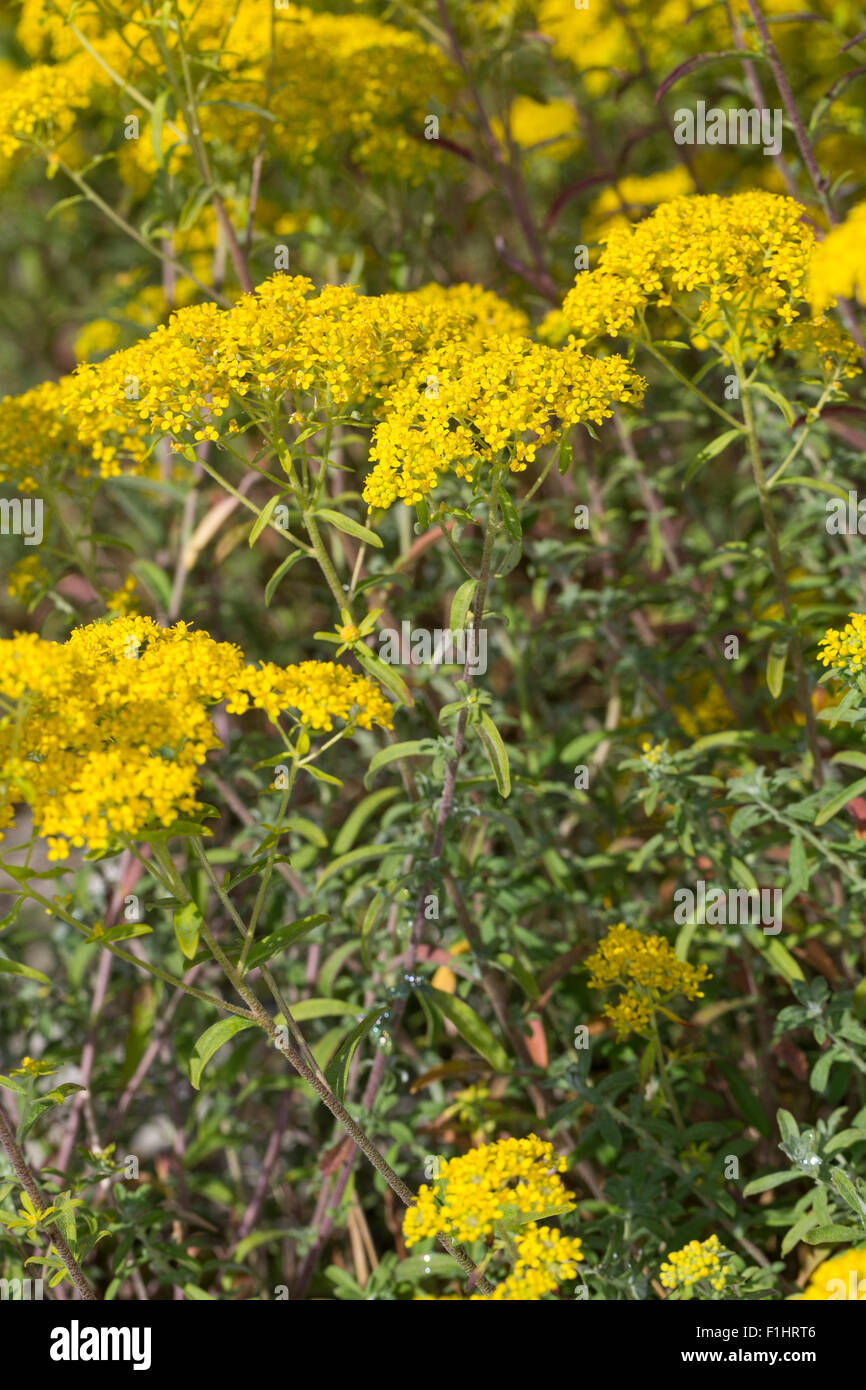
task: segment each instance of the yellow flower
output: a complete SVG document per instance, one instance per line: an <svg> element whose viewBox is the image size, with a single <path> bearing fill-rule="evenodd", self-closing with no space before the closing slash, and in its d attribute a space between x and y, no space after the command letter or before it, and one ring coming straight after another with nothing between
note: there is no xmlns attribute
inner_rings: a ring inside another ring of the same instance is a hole
<svg viewBox="0 0 866 1390"><path fill-rule="evenodd" d="M199 771L209 751L220 746L207 708L225 700L228 713L241 714L251 708L263 710L272 722L285 713L298 728L329 732L337 719L349 728L391 727L392 708L372 681L332 662L309 661L283 668L267 662L259 667L245 664L239 649L181 623L162 629L149 617L130 615L77 628L63 645L25 633L0 642L0 694L18 703L18 721L8 718L0 728L0 826L11 824L11 808L17 801L30 804L37 833L48 841L49 859L64 860L72 847L99 850L114 847L122 838L196 814Z"/></svg>
<svg viewBox="0 0 866 1390"><path fill-rule="evenodd" d="M417 1203L404 1213L404 1236L408 1247L441 1231L460 1243L493 1234L495 1223L516 1224L526 1219L574 1209L574 1203L559 1175L566 1170L566 1159L555 1155L552 1145L531 1134L523 1139L510 1138L476 1148L463 1155L442 1163L435 1184L420 1187Z"/></svg>
<svg viewBox="0 0 866 1390"><path fill-rule="evenodd" d="M847 1250L824 1261L812 1271L807 1285L802 1294L794 1297L807 1301L866 1300L866 1248Z"/></svg>
<svg viewBox="0 0 866 1390"><path fill-rule="evenodd" d="M796 304L805 297L815 237L802 220L804 208L793 199L758 190L723 197L716 195L679 197L665 202L639 224L612 228L596 268L579 274L563 305L563 312L582 342L603 332L612 335L631 328L637 317L653 304L664 306L676 295L699 293L702 297L700 329L704 334L721 331L723 307L737 319L769 336L797 316Z"/></svg>
<svg viewBox="0 0 866 1390"><path fill-rule="evenodd" d="M465 349L430 354L389 394L383 419L375 431L370 456L375 465L362 491L369 508L387 508L398 498L408 506L418 502L436 487L441 473L451 472L462 479L472 475L478 457L489 463L506 450L511 471L522 471L536 457L536 452L576 424L589 421L597 426L612 415L614 402L636 402L642 398L644 383L620 356L598 359L585 356L573 345L560 350L517 337L490 338Z"/></svg>
<svg viewBox="0 0 866 1390"><path fill-rule="evenodd" d="M691 1000L702 998L701 984L711 977L706 965L694 966L679 959L666 939L658 935L646 935L621 923L610 928L605 938L585 962L590 974L589 987L597 989L619 987L622 992L616 1002L606 1004L604 1011L622 1039L632 1030L644 1035L650 1031L654 1008L676 992Z"/></svg>
<svg viewBox="0 0 866 1390"><path fill-rule="evenodd" d="M818 314L834 304L838 297L858 297L862 302L866 301L866 201L854 207L842 225L832 229L817 247L812 261L810 288L813 311Z"/></svg>
<svg viewBox="0 0 866 1390"><path fill-rule="evenodd" d="M847 624L842 630L828 629L819 644L819 661L825 666L838 671L851 682L855 682L863 673L864 658L866 660L866 614L851 613Z"/></svg>
<svg viewBox="0 0 866 1390"><path fill-rule="evenodd" d="M585 1260L580 1238L567 1237L556 1228L530 1223L515 1236L516 1259L508 1277L496 1284L488 1300L481 1294L472 1295L472 1301L534 1301L556 1291L561 1282L576 1277L578 1263Z"/></svg>
<svg viewBox="0 0 866 1390"><path fill-rule="evenodd" d="M720 1243L716 1234L701 1242L693 1240L680 1250L670 1253L667 1261L661 1265L660 1282L667 1289L689 1288L702 1279L708 1279L713 1289L720 1291L724 1289L728 1274L726 1266L731 1254Z"/></svg>
<svg viewBox="0 0 866 1390"><path fill-rule="evenodd" d="M538 145L538 153L557 160L565 158L579 148L580 142L576 137L578 123L576 110L569 102L562 100L540 102L526 96L519 96L512 103L509 114L509 127L513 140L522 149L531 151Z"/></svg>

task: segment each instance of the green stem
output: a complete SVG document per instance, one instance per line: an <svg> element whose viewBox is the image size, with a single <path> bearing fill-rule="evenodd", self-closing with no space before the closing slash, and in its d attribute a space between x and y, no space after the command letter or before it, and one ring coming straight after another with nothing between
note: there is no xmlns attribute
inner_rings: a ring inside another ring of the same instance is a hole
<svg viewBox="0 0 866 1390"><path fill-rule="evenodd" d="M665 1059L663 1046L658 1025L656 1010L652 1006L651 1011L652 1028L655 1045L655 1054L661 1086L678 1130L683 1131L685 1127L675 1096Z"/></svg>
<svg viewBox="0 0 866 1390"><path fill-rule="evenodd" d="M816 789L820 789L824 781L815 717L807 682L800 638L795 626L795 620L778 537L778 533L770 502L768 484L763 466L750 394L747 389L742 396L744 423L748 441L750 458L768 545L769 556L778 596L786 622L792 634L790 645L797 686L799 704L804 717L812 764L812 778ZM742 364L737 356L734 362L737 375L743 377Z"/></svg>

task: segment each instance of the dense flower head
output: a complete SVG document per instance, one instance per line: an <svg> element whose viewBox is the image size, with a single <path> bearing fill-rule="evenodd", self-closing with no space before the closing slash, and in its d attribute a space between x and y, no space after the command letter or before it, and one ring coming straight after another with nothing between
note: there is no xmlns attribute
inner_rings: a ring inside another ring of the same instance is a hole
<svg viewBox="0 0 866 1390"><path fill-rule="evenodd" d="M668 941L659 935L646 935L621 923L610 928L606 936L585 963L590 973L590 987L600 989L618 987L622 991L616 1002L606 1004L604 1011L622 1038L632 1031L643 1033L650 1027L654 1005L678 992L691 1000L702 998L701 984L711 977L706 965L694 966L679 959Z"/></svg>
<svg viewBox="0 0 866 1390"><path fill-rule="evenodd" d="M70 64L60 68L47 65L37 65L24 70L6 84L0 94L0 155L7 158L16 154L25 144L39 140L49 147L60 144L68 138L75 124L76 113L88 105L88 76L81 68Z"/></svg>
<svg viewBox="0 0 866 1390"><path fill-rule="evenodd" d="M819 661L825 666L833 669L843 675L851 682L856 682L863 674L864 659L866 661L866 614L851 613L847 624L841 629L828 629L819 643Z"/></svg>
<svg viewBox="0 0 866 1390"><path fill-rule="evenodd" d="M820 1263L810 1274L809 1281L799 1298L806 1301L866 1300L866 1248L848 1250L834 1255Z"/></svg>
<svg viewBox="0 0 866 1390"><path fill-rule="evenodd" d="M827 377L836 381L841 389L841 379L854 377L862 371L860 348L853 339L837 321L822 315L808 319L801 319L783 328L779 336L780 347L805 359L814 358Z"/></svg>
<svg viewBox="0 0 866 1390"><path fill-rule="evenodd" d="M496 1222L515 1225L559 1212L574 1210L574 1203L559 1175L566 1170L566 1159L555 1155L552 1145L532 1134L522 1139L509 1138L479 1147L441 1164L438 1177L432 1186L424 1185L419 1190L417 1203L406 1210L404 1217L404 1235L408 1247L442 1231L457 1242L470 1241L493 1234Z"/></svg>
<svg viewBox="0 0 866 1390"><path fill-rule="evenodd" d="M431 492L443 472L470 477L478 458L489 462L506 450L511 471L522 471L535 457L536 451L578 423L589 421L597 426L612 415L614 402L639 402L645 384L620 356L598 359L586 357L573 345L560 350L517 337L496 337L458 355L430 353L389 396L384 417L376 429L370 455L375 465L366 480L363 495L369 508L387 508L397 499L411 506Z"/></svg>
<svg viewBox="0 0 866 1390"><path fill-rule="evenodd" d="M176 6L185 48L192 59L216 67L200 115L201 130L209 146L222 142L240 153L255 150L260 134L260 107L270 109L269 147L290 165L305 166L332 153L350 152L354 165L379 175L416 182L442 161L437 141L424 139L425 116L452 93L459 74L440 52L421 35L364 14L330 14L293 3L276 5L270 0L177 0ZM93 52L80 52L75 35L46 0L26 0L17 33L18 41L31 56L55 61L45 66L60 94L70 72L90 83L89 104L99 105L113 86L108 67L124 80L139 84L164 67L164 56L154 29L152 5L81 0L75 11L75 24L84 34ZM168 25L158 36L175 59L179 40L176 26ZM274 68L282 76L274 89L269 83L273 21ZM167 125L166 145L180 142ZM178 153L189 160L189 144L182 144Z"/></svg>
<svg viewBox="0 0 866 1390"><path fill-rule="evenodd" d="M706 1278L717 1292L724 1288L727 1278L727 1263L731 1255L720 1243L716 1234L701 1242L694 1239L680 1250L669 1253L667 1261L661 1265L660 1280L663 1287L671 1289L688 1288Z"/></svg>
<svg viewBox="0 0 866 1390"><path fill-rule="evenodd" d="M210 302L182 307L145 338L96 362L83 362L72 375L0 402L0 481L12 481L22 490L35 491L44 472L70 459L78 474L111 478L122 471L147 474L154 470L153 444L166 436L180 449L237 432L240 416L262 406L268 414L285 400L294 404L296 418L310 418L320 407L334 409L366 403L376 411L396 385L416 378L423 356L435 350L438 364L456 364L500 336L524 332L526 316L489 291L466 283L449 288L433 284L414 292L366 296L349 286L326 285L319 291L307 277L277 274L225 310ZM106 343L104 323L88 346ZM158 310L159 304L141 304L142 312Z"/></svg>
<svg viewBox="0 0 866 1390"><path fill-rule="evenodd" d="M702 297L703 328L718 319L723 305L736 317L760 311L771 324L786 323L797 317L796 304L805 296L815 239L812 231L802 220L804 208L793 199L760 190L729 195L684 196L662 203L653 214L635 226L621 226L611 229L596 269L580 273L562 308L574 330L582 339L631 328L637 316L651 304L666 305L677 295L697 293Z"/></svg>
<svg viewBox="0 0 866 1390"><path fill-rule="evenodd" d="M561 1283L576 1276L578 1263L585 1260L580 1238L566 1236L557 1228L531 1223L521 1229L514 1237L516 1259L509 1275L497 1283L489 1297L481 1294L472 1295L473 1301L535 1301L555 1292Z"/></svg>
<svg viewBox="0 0 866 1390"><path fill-rule="evenodd" d="M519 96L512 102L508 118L510 135L517 146L531 152L538 146L538 152L549 158L562 159L574 152L579 147L577 113L575 107L564 99L541 102L527 96Z"/></svg>
<svg viewBox="0 0 866 1390"><path fill-rule="evenodd" d="M44 478L69 462L83 474L89 471L89 462L68 409L72 377L64 377L58 382L45 382L18 396L0 399L0 483L12 483L20 492L37 492Z"/></svg>
<svg viewBox="0 0 866 1390"><path fill-rule="evenodd" d="M288 667L246 665L239 649L181 623L163 629L147 616L127 615L77 628L62 645L25 633L0 642L0 700L7 713L0 724L0 826L11 824L13 803L23 801L31 805L36 832L49 841L49 858L65 859L71 847L109 848L119 836L135 834L154 822L163 826L195 813L198 772L210 750L220 746L207 707L226 700L228 712L240 714L253 706L275 721L283 712L312 731L330 731L338 719L352 727L391 726L391 708L372 681L334 663L311 661Z"/></svg>
<svg viewBox="0 0 866 1390"><path fill-rule="evenodd" d="M821 313L840 297L856 297L866 303L866 201L854 206L843 224L832 229L815 250L811 267L810 291L813 308L816 313Z"/></svg>

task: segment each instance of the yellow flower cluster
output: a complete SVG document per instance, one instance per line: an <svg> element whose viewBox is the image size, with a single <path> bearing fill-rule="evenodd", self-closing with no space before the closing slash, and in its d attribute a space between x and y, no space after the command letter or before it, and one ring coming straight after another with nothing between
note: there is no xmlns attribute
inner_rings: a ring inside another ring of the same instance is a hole
<svg viewBox="0 0 866 1390"><path fill-rule="evenodd" d="M389 395L385 417L376 428L369 457L376 463L366 480L363 495L369 508L387 508L397 499L411 506L436 487L440 473L451 471L459 477L470 477L477 459L489 461L507 449L511 471L521 471L535 458L536 450L578 423L588 421L598 425L611 416L613 402L639 402L645 385L621 356L598 360L584 356L574 344L560 350L522 338L490 338L471 351L430 354Z"/></svg>
<svg viewBox="0 0 866 1390"><path fill-rule="evenodd" d="M276 7L273 0L178 0L174 7L189 59L215 69L199 116L204 141L243 153L256 148L260 132L259 108L270 109L269 146L284 162L305 166L332 154L349 153L355 165L383 176L416 182L441 159L436 141L424 138L425 117L452 94L459 75L438 50L419 35L366 15L330 14L292 3ZM59 87L68 71L89 79L91 102L100 103L113 84L106 65L128 82L143 84L166 65L149 5L83 0L76 6L75 21L97 56L81 52L74 34L45 0L26 0L16 36L28 54L53 59ZM161 43L177 59L178 25L159 28ZM281 80L269 91L273 21L273 68ZM178 140L167 126L166 148ZM189 158L189 145L180 148Z"/></svg>
<svg viewBox="0 0 866 1390"><path fill-rule="evenodd" d="M838 671L850 681L855 682L863 673L864 658L866 660L866 614L851 613L847 624L841 629L828 629L819 644L819 661L825 666Z"/></svg>
<svg viewBox="0 0 866 1390"><path fill-rule="evenodd" d="M706 965L694 966L679 959L666 939L658 935L646 935L621 923L611 928L596 950L585 962L590 974L590 987L598 989L620 987L622 992L616 1002L607 1004L604 1011L622 1038L632 1031L645 1034L651 1025L654 1006L677 992L692 1000L703 997L702 984L711 977Z"/></svg>
<svg viewBox="0 0 866 1390"><path fill-rule="evenodd" d="M801 221L804 209L794 199L759 190L725 196L684 196L661 204L654 213L635 226L613 228L595 270L580 273L562 308L574 331L584 340L605 332L611 335L632 327L637 316L652 304L669 305L674 295L698 293L705 298L704 321L716 322L723 304L734 316L753 315L757 306L772 327L797 317L796 303L805 296L815 234Z"/></svg>
<svg viewBox="0 0 866 1390"><path fill-rule="evenodd" d="M841 378L851 378L862 372L860 348L836 320L821 315L808 320L804 319L786 326L779 335L780 346L790 352L808 358L817 359L827 377L839 382Z"/></svg>
<svg viewBox="0 0 866 1390"><path fill-rule="evenodd" d="M510 135L518 147L531 153L537 146L539 154L558 160L568 157L579 148L580 142L577 137L578 121L575 106L564 100L541 102L527 96L519 96L512 103L508 118ZM499 130L494 127L495 134L500 135Z"/></svg>
<svg viewBox="0 0 866 1390"><path fill-rule="evenodd" d="M808 1284L799 1298L806 1301L866 1300L866 1248L847 1250L824 1261L812 1271Z"/></svg>
<svg viewBox="0 0 866 1390"><path fill-rule="evenodd" d="M560 1230L537 1223L546 1216L573 1210L575 1205L559 1175L566 1170L566 1159L555 1155L552 1145L532 1134L523 1139L507 1139L484 1145L442 1164L434 1186L421 1186L417 1202L404 1213L404 1235L407 1247L443 1232L459 1243L494 1236L498 1224L510 1229L515 1261L508 1276L497 1284L490 1298L495 1301L538 1300L555 1291L562 1281L575 1276L577 1263L584 1259L581 1239L564 1236ZM487 1297L476 1293L474 1300Z"/></svg>
<svg viewBox="0 0 866 1390"><path fill-rule="evenodd" d="M379 399L432 349L445 361L476 348L496 335L524 330L525 316L480 286L460 285L450 289L434 285L412 293L362 296L349 286L326 285L320 292L303 276L275 275L226 311L211 303L183 307L147 337L97 363L83 363L71 376L0 403L0 481L12 481L22 490L36 490L41 470L70 459L79 473L108 477L127 471L148 473L151 469L154 438L167 435L179 448L236 431L238 422L222 420L231 405L243 410L260 404L268 414L288 395L309 415L319 397L337 406Z"/></svg>
<svg viewBox="0 0 866 1390"><path fill-rule="evenodd" d="M688 1288L703 1279L708 1279L715 1290L720 1291L724 1288L728 1272L726 1267L730 1254L720 1243L716 1234L701 1242L693 1240L680 1250L670 1253L667 1261L661 1265L660 1282L667 1289Z"/></svg>
<svg viewBox="0 0 866 1390"><path fill-rule="evenodd" d="M813 310L818 314L834 304L837 297L856 297L866 303L866 201L854 207L842 225L832 229L815 250L811 268L810 292Z"/></svg>
<svg viewBox="0 0 866 1390"><path fill-rule="evenodd" d="M480 1294L472 1294L472 1301L536 1301L551 1293L555 1293L561 1283L576 1276L578 1263L585 1259L580 1238L565 1236L556 1228L531 1223L514 1236L516 1257L512 1270L506 1278L495 1285L493 1292L488 1298Z"/></svg>
<svg viewBox="0 0 866 1390"><path fill-rule="evenodd" d="M30 597L44 587L49 578L49 574L37 556L28 556L17 562L10 570L7 579L7 591L10 597L17 598L27 601Z"/></svg>
<svg viewBox="0 0 866 1390"><path fill-rule="evenodd" d="M566 1159L555 1155L552 1145L532 1134L522 1139L509 1138L479 1147L441 1164L434 1186L423 1185L419 1190L417 1203L404 1213L404 1234L407 1247L442 1231L458 1242L469 1242L493 1234L497 1221L507 1225L574 1209L574 1203L559 1175L566 1170Z"/></svg>
<svg viewBox="0 0 866 1390"><path fill-rule="evenodd" d="M74 424L67 416L72 378L66 377L57 382L46 382L18 396L0 399L0 483L10 483L22 492L37 492L41 480L70 462L79 473L86 474L89 470Z"/></svg>
<svg viewBox="0 0 866 1390"><path fill-rule="evenodd" d="M77 628L62 645L25 633L0 642L0 701L7 712L0 724L0 828L12 823L12 804L23 801L31 806L36 833L48 840L50 859L65 859L71 847L109 848L119 836L135 834L152 824L166 826L197 811L198 772L210 750L220 746L207 707L224 700L231 714L257 707L274 720L284 711L312 730L330 731L336 718L368 729L375 723L391 728L392 710L372 681L334 663L311 661L288 667L246 665L239 649L181 623L165 630L146 616L130 615Z"/></svg>
<svg viewBox="0 0 866 1390"><path fill-rule="evenodd" d="M74 125L76 111L87 107L89 103L87 74L78 66L57 67L46 65L37 65L17 74L0 93L0 156L10 158L29 142L42 141L50 148L68 139Z"/></svg>

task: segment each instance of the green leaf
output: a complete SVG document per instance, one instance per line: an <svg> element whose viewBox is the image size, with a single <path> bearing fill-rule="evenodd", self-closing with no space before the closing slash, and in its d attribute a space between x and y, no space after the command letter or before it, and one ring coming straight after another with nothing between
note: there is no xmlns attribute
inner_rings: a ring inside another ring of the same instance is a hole
<svg viewBox="0 0 866 1390"><path fill-rule="evenodd" d="M435 746L431 746L430 740L410 740L389 745L375 754L371 760L364 781L365 787L369 787L370 782L381 769L393 762L407 757L430 757L434 755Z"/></svg>
<svg viewBox="0 0 866 1390"><path fill-rule="evenodd" d="M380 537L370 529L332 509L326 508L318 510L314 514L315 518L324 520L338 529L338 530L377 548L383 548L383 543Z"/></svg>
<svg viewBox="0 0 866 1390"><path fill-rule="evenodd" d="M253 945L247 958L246 966L247 970L260 966L320 925L331 920L328 913L320 913L301 918L289 923L269 934Z"/></svg>
<svg viewBox="0 0 866 1390"><path fill-rule="evenodd" d="M195 1045L193 1055L190 1059L190 1080L194 1089L199 1090L203 1069L216 1052L238 1033L256 1025L253 1020L235 1016L219 1020L208 1028L198 1039Z"/></svg>
<svg viewBox="0 0 866 1390"><path fill-rule="evenodd" d="M338 856L351 849L357 836L365 823L377 810L400 793L400 787L388 787L369 794L356 806L343 824L333 844L333 854Z"/></svg>
<svg viewBox="0 0 866 1390"><path fill-rule="evenodd" d="M784 476L780 478L778 484L774 484L774 480L770 478L770 486L802 486L827 493L840 498L845 502L849 498L846 490L839 486L821 479L817 479L807 475L797 475L795 476Z"/></svg>
<svg viewBox="0 0 866 1390"><path fill-rule="evenodd" d="M513 540L518 541L522 539L522 527L519 515L510 494L500 486L497 490L497 496L506 530Z"/></svg>
<svg viewBox="0 0 866 1390"><path fill-rule="evenodd" d="M306 558L306 552L297 549L289 555L279 566L270 577L265 588L265 605L269 606L275 592L280 582L299 560Z"/></svg>
<svg viewBox="0 0 866 1390"><path fill-rule="evenodd" d="M359 643L354 646L353 653L356 659L363 668L383 685L393 697L409 708L414 708L414 698L407 684L391 665L385 662L365 645Z"/></svg>
<svg viewBox="0 0 866 1390"><path fill-rule="evenodd" d="M492 769L499 794L504 798L509 796L511 791L510 765L507 750L498 730L486 711L482 711L480 723L472 726L480 738Z"/></svg>
<svg viewBox="0 0 866 1390"><path fill-rule="evenodd" d="M826 1155L849 1147L856 1143L866 1141L866 1129L858 1128L848 1128L838 1133L829 1140L824 1149Z"/></svg>
<svg viewBox="0 0 866 1390"><path fill-rule="evenodd" d="M358 1046L366 1035L386 1011L386 1006L380 1004L368 1012L350 1032L335 1053L325 1072L325 1079L340 1100L344 1099L350 1066Z"/></svg>
<svg viewBox="0 0 866 1390"><path fill-rule="evenodd" d="M866 753L856 751L845 751L838 753L830 760L832 764L842 764L852 766L860 769L866 772Z"/></svg>
<svg viewBox="0 0 866 1390"><path fill-rule="evenodd" d="M171 600L172 583L165 571L154 562L146 559L139 559L132 564L131 569L136 578L140 581L156 600L163 610L169 611Z"/></svg>
<svg viewBox="0 0 866 1390"><path fill-rule="evenodd" d="M743 1197L749 1197L770 1190L796 1179L802 1179L803 1175L799 1170L787 1170L783 1172L767 1174L748 1183L743 1190Z"/></svg>
<svg viewBox="0 0 866 1390"><path fill-rule="evenodd" d="M34 968L6 959L0 959L0 974L17 976L36 981L42 984L50 985L51 981L45 974Z"/></svg>
<svg viewBox="0 0 866 1390"><path fill-rule="evenodd" d="M464 630L467 625L467 618L477 586L477 581L473 579L467 579L456 591L452 601L450 613L450 631L457 632Z"/></svg>
<svg viewBox="0 0 866 1390"><path fill-rule="evenodd" d="M787 1110L781 1108L777 1110L776 1119L783 1143L790 1148L799 1140L799 1127L793 1115Z"/></svg>
<svg viewBox="0 0 866 1390"><path fill-rule="evenodd" d="M450 1020L467 1043L491 1064L495 1071L505 1074L511 1070L511 1063L504 1049L477 1013L461 998L430 986L424 991L435 1003L443 1015Z"/></svg>
<svg viewBox="0 0 866 1390"><path fill-rule="evenodd" d="M805 977L797 961L775 936L768 936L764 932L750 925L744 925L742 931L750 945L764 956L781 977L789 984L794 980L803 981Z"/></svg>
<svg viewBox="0 0 866 1390"><path fill-rule="evenodd" d="M358 847L332 860L323 871L318 880L316 887L317 892L334 876L340 873L346 868L365 861L382 857L392 854L401 854L409 852L409 846L394 844Z"/></svg>
<svg viewBox="0 0 866 1390"><path fill-rule="evenodd" d="M793 427L795 420L795 413L790 404L783 395L765 383L753 382L748 389L752 391L757 391L775 404L782 414L789 428Z"/></svg>
<svg viewBox="0 0 866 1390"><path fill-rule="evenodd" d="M795 835L790 843L789 852L789 872L791 884L796 893L805 892L808 888L810 874L803 841L801 835Z"/></svg>
<svg viewBox="0 0 866 1390"><path fill-rule="evenodd" d="M202 917L196 904L190 901L176 910L173 917L175 934L180 949L186 959L191 960L195 957L198 946L199 935L202 924Z"/></svg>
<svg viewBox="0 0 866 1390"><path fill-rule="evenodd" d="M804 1238L807 1243L813 1245L840 1243L850 1243L862 1237L862 1232L854 1228L850 1228L835 1224L816 1226L805 1234Z"/></svg>
<svg viewBox="0 0 866 1390"><path fill-rule="evenodd" d="M689 466L686 472L683 482L683 488L687 485L704 464L719 454L735 440L742 437L743 432L740 428L728 430L719 435L701 450Z"/></svg>
<svg viewBox="0 0 866 1390"><path fill-rule="evenodd" d="M270 497L259 513L250 531L248 542L250 549L254 546L258 538L269 523L276 507L285 493L276 493Z"/></svg>
<svg viewBox="0 0 866 1390"><path fill-rule="evenodd" d="M840 1168L834 1168L831 1173L831 1184L843 1199L855 1212L866 1226L866 1201L860 1194L854 1184L845 1172Z"/></svg>
<svg viewBox="0 0 866 1390"><path fill-rule="evenodd" d="M301 1000L291 1005L291 1013L293 1018L298 1021L305 1021L325 1017L336 1017L350 1015L357 1016L358 1010L357 1006L340 999L319 997ZM278 1022L286 1022L282 1015L276 1015Z"/></svg>
<svg viewBox="0 0 866 1390"><path fill-rule="evenodd" d="M772 643L768 652L766 664L766 684L774 700L778 699L782 691L788 652L790 643L788 639L775 641Z"/></svg>
<svg viewBox="0 0 866 1390"><path fill-rule="evenodd" d="M821 808L816 815L813 822L814 826L821 826L833 817L854 798L863 794L866 789L866 776L835 794Z"/></svg>
<svg viewBox="0 0 866 1390"><path fill-rule="evenodd" d="M211 185L202 185L190 195L182 208L178 222L178 230L182 233L188 232L195 223L202 209L217 190Z"/></svg>

